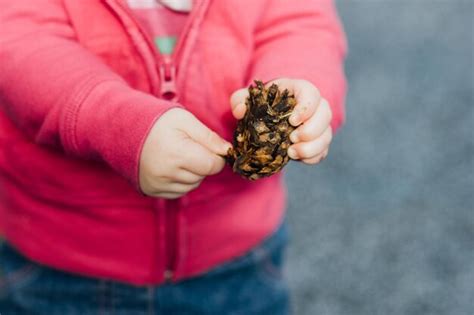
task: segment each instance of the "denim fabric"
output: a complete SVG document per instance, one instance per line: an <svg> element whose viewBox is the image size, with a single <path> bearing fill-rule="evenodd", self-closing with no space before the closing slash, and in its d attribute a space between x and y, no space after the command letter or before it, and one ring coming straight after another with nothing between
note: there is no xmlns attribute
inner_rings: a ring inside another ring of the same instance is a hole
<svg viewBox="0 0 474 315"><path fill-rule="evenodd" d="M271 237L245 255L218 267L198 277L177 283L157 286L138 287L112 281L89 278L70 274L39 265L23 257L7 244L3 244L0 250L0 269L4 276L0 280L0 315L24 314L29 315L76 315L99 314L103 315L114 314L145 314L188 315L195 314L238 315L283 315L289 313L289 302L287 285L282 273L283 256L287 238L286 224L284 224Z"/></svg>

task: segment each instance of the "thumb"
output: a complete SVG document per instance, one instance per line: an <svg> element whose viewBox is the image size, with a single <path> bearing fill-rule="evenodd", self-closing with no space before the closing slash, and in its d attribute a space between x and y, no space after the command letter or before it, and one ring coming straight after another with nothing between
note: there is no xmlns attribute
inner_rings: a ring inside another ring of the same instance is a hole
<svg viewBox="0 0 474 315"><path fill-rule="evenodd" d="M233 115L237 119L242 119L244 116L246 111L246 107L245 102L248 96L249 96L248 89L244 88L238 90L233 93L230 99L231 106Z"/></svg>
<svg viewBox="0 0 474 315"><path fill-rule="evenodd" d="M218 134L210 129L201 122L194 116L191 114L188 120L184 124L183 131L193 140L217 155L226 156L228 149L232 147L230 143L221 138Z"/></svg>

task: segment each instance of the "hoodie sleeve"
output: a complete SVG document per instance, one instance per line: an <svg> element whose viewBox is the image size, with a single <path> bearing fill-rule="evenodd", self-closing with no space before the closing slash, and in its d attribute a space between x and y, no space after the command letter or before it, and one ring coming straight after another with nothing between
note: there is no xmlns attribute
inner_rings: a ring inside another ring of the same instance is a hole
<svg viewBox="0 0 474 315"><path fill-rule="evenodd" d="M75 156L87 159L101 159L138 187L138 166L142 145L154 122L167 110L177 105L133 89L94 55L78 44L60 0L36 0L34 6L28 0L0 0L0 84L0 110L4 112L28 138L38 144L53 147Z"/></svg>
<svg viewBox="0 0 474 315"><path fill-rule="evenodd" d="M338 129L345 119L344 102L346 90L346 83L343 66L346 50L346 38L332 0L297 0L293 1L279 0L268 0L259 22L255 31L255 50L249 80L258 79L267 81L282 77L305 79L313 83L320 91L322 96L328 100L333 112L332 126L334 130Z"/></svg>

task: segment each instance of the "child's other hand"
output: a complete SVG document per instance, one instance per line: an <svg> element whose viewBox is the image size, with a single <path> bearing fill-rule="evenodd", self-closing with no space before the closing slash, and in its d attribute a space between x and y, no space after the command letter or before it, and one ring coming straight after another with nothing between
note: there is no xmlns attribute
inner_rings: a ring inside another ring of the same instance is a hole
<svg viewBox="0 0 474 315"><path fill-rule="evenodd" d="M198 187L201 182L206 176L215 174L221 171L225 164L224 160L220 155L226 155L231 144L222 139L198 120L194 115L183 109L175 108L167 111L161 116L152 128L144 144L140 159L139 176L140 188L146 195L171 199L177 198Z"/></svg>
<svg viewBox="0 0 474 315"><path fill-rule="evenodd" d="M321 97L318 90L311 82L304 80L281 78L270 82L265 85L268 86L275 82L282 89L287 89L294 94L297 100L297 104L292 115L290 116L289 121L293 126L297 127L290 135L290 139L293 143L288 150L290 158L303 161L308 164L316 164L322 161L328 154L330 144L332 140L332 131L330 124L332 117L332 113L328 101ZM246 110L245 101L248 96L248 89L240 89L233 93L231 99L232 113L236 119L243 119Z"/></svg>

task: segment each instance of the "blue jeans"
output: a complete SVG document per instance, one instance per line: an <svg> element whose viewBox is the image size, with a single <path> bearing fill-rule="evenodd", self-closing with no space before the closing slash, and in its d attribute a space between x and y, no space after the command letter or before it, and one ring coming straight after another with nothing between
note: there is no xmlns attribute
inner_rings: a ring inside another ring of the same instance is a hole
<svg viewBox="0 0 474 315"><path fill-rule="evenodd" d="M248 315L278 315L289 314L289 302L287 284L282 275L283 254L287 239L286 225L284 223L274 234L248 253L226 264L219 266L200 276L177 283L154 286L139 287L113 281L90 278L70 274L39 265L22 256L6 243L0 249L0 277L0 315L24 314L29 315L48 315L129 314L202 315L206 314L225 315L237 314Z"/></svg>

